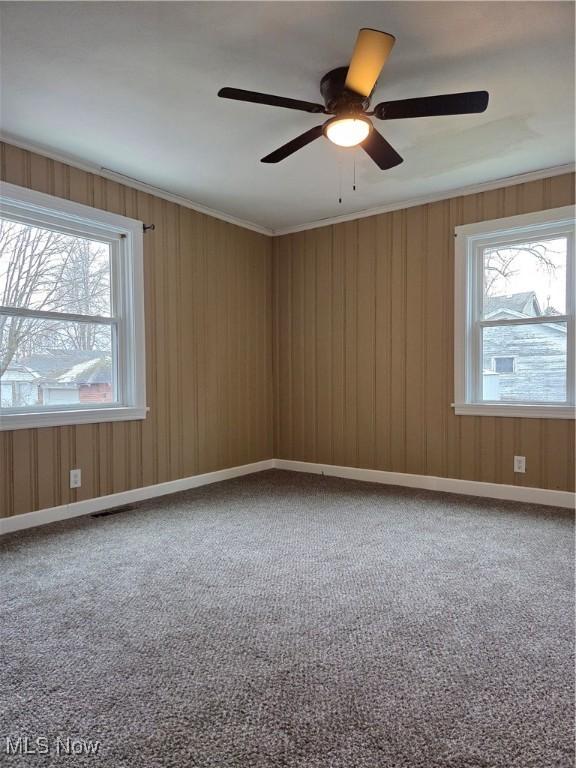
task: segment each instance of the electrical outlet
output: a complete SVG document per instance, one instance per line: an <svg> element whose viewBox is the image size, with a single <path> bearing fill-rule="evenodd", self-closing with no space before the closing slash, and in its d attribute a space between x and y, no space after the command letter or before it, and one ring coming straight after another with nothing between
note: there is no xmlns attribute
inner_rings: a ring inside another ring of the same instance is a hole
<svg viewBox="0 0 576 768"><path fill-rule="evenodd" d="M70 472L70 488L77 488L81 487L81 469L71 469Z"/></svg>
<svg viewBox="0 0 576 768"><path fill-rule="evenodd" d="M514 456L514 473L526 473L526 458L523 456Z"/></svg>

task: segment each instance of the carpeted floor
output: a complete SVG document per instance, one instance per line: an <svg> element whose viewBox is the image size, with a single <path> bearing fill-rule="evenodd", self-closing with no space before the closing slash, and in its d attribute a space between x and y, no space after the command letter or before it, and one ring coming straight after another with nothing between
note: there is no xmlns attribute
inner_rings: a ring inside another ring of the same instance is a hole
<svg viewBox="0 0 576 768"><path fill-rule="evenodd" d="M155 500L118 515L78 519L8 536L0 541L2 622L0 762L8 768L83 765L112 768L561 768L573 767L573 516L564 510L394 488L323 477L271 471ZM6 755L5 735L48 738L49 755ZM57 737L100 741L98 755L56 755Z"/></svg>

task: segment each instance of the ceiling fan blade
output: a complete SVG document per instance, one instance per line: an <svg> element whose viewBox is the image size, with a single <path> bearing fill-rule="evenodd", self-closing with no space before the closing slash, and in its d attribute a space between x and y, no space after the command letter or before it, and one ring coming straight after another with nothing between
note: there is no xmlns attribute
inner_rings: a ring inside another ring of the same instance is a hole
<svg viewBox="0 0 576 768"><path fill-rule="evenodd" d="M477 113L484 112L488 106L489 95L487 91L469 92L401 100L379 103L374 109L374 115L380 119L385 120L421 117Z"/></svg>
<svg viewBox="0 0 576 768"><path fill-rule="evenodd" d="M360 145L364 150L381 169L385 170L396 166L403 162L403 159L377 130L373 128L368 136Z"/></svg>
<svg viewBox="0 0 576 768"><path fill-rule="evenodd" d="M312 128L274 151L260 160L264 163L276 163L282 160L321 136L323 133L323 126L319 125Z"/></svg>
<svg viewBox="0 0 576 768"><path fill-rule="evenodd" d="M312 113L325 113L324 107L320 104L267 94L240 89L225 87L218 92L219 97L236 100L254 103L304 111Z"/></svg>
<svg viewBox="0 0 576 768"><path fill-rule="evenodd" d="M395 37L387 33L363 27L359 32L346 78L345 85L347 89L366 97L370 95L395 42Z"/></svg>

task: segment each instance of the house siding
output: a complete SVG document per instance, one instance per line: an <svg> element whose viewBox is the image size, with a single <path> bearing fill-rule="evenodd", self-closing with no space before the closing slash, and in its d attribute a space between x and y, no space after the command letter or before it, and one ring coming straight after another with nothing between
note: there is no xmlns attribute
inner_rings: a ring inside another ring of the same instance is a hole
<svg viewBox="0 0 576 768"><path fill-rule="evenodd" d="M501 401L532 401L563 402L566 398L566 348L567 336L565 330L540 324L519 326L495 327L484 330L483 341L483 367L486 372L492 370L492 357L505 355L515 358L515 369L513 373L497 374L497 380Z"/></svg>

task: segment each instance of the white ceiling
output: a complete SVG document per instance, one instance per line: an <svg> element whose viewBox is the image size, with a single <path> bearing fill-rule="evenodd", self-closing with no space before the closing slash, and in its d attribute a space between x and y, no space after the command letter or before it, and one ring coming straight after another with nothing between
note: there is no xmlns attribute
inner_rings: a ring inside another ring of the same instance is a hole
<svg viewBox="0 0 576 768"><path fill-rule="evenodd" d="M1 3L1 129L7 137L112 169L204 205L275 230L574 161L574 5L570 2L90 2ZM406 161L392 170L381 172L361 150L341 150L322 138L279 165L261 165L259 158L322 120L322 116L218 99L217 90L224 85L319 101L319 81L326 71L348 63L358 29L364 25L393 33L398 40L379 82L373 101L482 89L491 92L486 114L383 122L378 127ZM357 164L358 191L351 189L354 156ZM338 204L339 167L343 178L343 204Z"/></svg>

